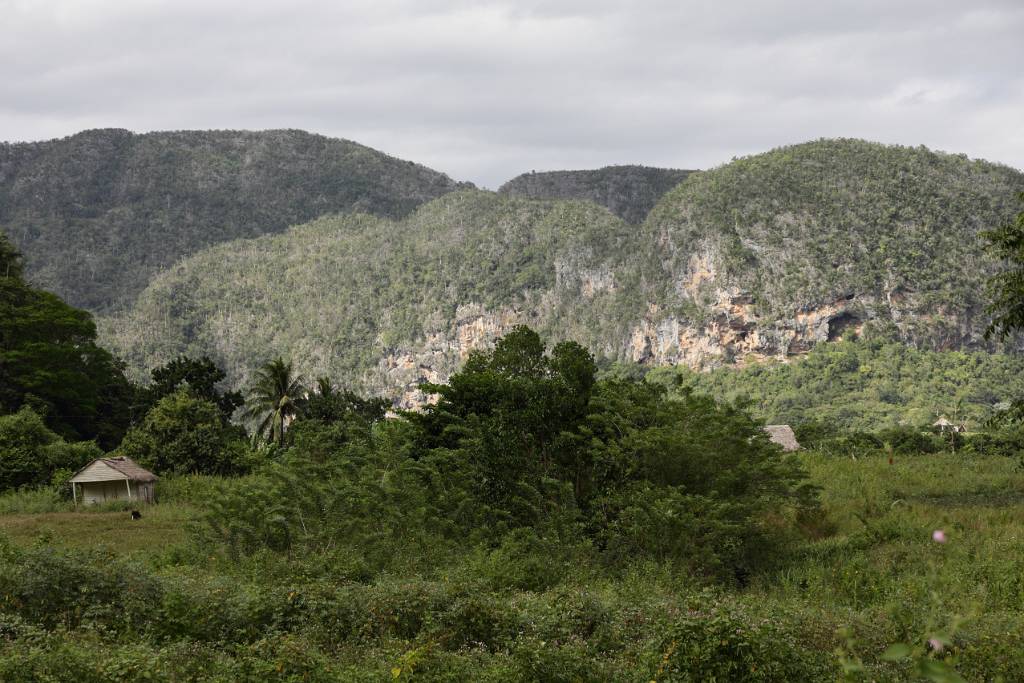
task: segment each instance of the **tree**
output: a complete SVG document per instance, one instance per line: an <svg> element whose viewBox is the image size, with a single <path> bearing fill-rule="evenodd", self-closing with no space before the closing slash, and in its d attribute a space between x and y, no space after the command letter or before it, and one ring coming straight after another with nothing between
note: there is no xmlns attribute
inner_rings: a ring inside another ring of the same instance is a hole
<svg viewBox="0 0 1024 683"><path fill-rule="evenodd" d="M241 393L236 391L222 391L218 387L226 377L226 373L207 356L197 359L181 355L162 366L151 371L152 383L145 391L145 403L149 409L164 397L174 393L185 386L194 397L207 400L218 406L225 424L229 422L236 409L244 405L244 399Z"/></svg>
<svg viewBox="0 0 1024 683"><path fill-rule="evenodd" d="M124 375L123 364L95 344L96 330L91 314L71 307L53 294L30 287L21 277L22 268L20 257L4 236L0 233L0 413L10 413L29 403L41 413L48 426L63 437L74 440L95 438L103 448L113 448L120 440L131 419L130 411L135 391Z"/></svg>
<svg viewBox="0 0 1024 683"><path fill-rule="evenodd" d="M283 445L285 432L289 424L298 414L305 397L306 391L300 376L294 374L292 364L279 357L262 366L256 373L256 379L249 391L246 416L259 421L255 434L278 446Z"/></svg>
<svg viewBox="0 0 1024 683"><path fill-rule="evenodd" d="M93 442L67 443L47 427L40 416L27 407L23 407L17 413L0 417L0 491L23 486L37 486L49 483L55 472L60 469L75 470L83 466L93 459L102 456L102 452Z"/></svg>
<svg viewBox="0 0 1024 683"><path fill-rule="evenodd" d="M0 278L10 278L20 280L23 276L22 256L13 246L3 233L0 233Z"/></svg>
<svg viewBox="0 0 1024 683"><path fill-rule="evenodd" d="M517 525L532 524L540 517L549 483L573 481L566 468L572 468L570 453L575 453L571 437L585 415L597 369L590 352L574 342L562 342L548 356L538 334L525 326L519 326L497 341L493 350L472 352L461 371L452 376L447 385L425 385L424 390L438 394L438 403L426 407L422 413L408 413L406 417L419 428L420 449L434 457L455 456L452 464L469 481L482 509L491 509L496 520Z"/></svg>
<svg viewBox="0 0 1024 683"><path fill-rule="evenodd" d="M348 390L339 390L328 377L319 377L316 381L316 389L303 403L299 419L320 421L325 424L331 424L355 418L369 425L382 420L392 403L384 398L364 398Z"/></svg>
<svg viewBox="0 0 1024 683"><path fill-rule="evenodd" d="M159 473L231 475L244 472L247 468L246 458L248 454L244 431L239 427L225 424L220 408L210 401L197 397L186 388L181 389L160 399L139 425L130 429L115 453L129 457Z"/></svg>

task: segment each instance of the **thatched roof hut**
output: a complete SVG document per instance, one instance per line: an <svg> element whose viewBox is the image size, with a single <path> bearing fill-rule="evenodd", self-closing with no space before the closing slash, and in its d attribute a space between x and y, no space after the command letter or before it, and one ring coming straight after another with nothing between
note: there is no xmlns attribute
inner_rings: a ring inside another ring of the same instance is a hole
<svg viewBox="0 0 1024 683"><path fill-rule="evenodd" d="M793 429L788 425L767 425L763 428L768 434L771 441L781 446L785 452L798 451L801 447L796 438Z"/></svg>
<svg viewBox="0 0 1024 683"><path fill-rule="evenodd" d="M944 416L942 416L931 425L939 432L956 432L958 433L966 431L966 427L962 424L957 424L950 421Z"/></svg>
<svg viewBox="0 0 1024 683"><path fill-rule="evenodd" d="M91 504L122 500L129 501L154 502L155 481L159 478L126 456L95 459L76 473L70 480L74 499L77 505L79 496L84 504Z"/></svg>

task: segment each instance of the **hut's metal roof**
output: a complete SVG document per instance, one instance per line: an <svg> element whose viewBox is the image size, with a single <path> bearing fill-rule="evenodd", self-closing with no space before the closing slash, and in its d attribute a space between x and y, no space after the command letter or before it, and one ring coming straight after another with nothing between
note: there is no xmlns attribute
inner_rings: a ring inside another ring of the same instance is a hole
<svg viewBox="0 0 1024 683"><path fill-rule="evenodd" d="M771 441L782 446L783 450L789 452L799 450L800 446L790 425L767 425L763 428L768 434Z"/></svg>
<svg viewBox="0 0 1024 683"><path fill-rule="evenodd" d="M78 477L88 470L97 463L101 463L123 475L123 478L133 481L144 482L149 482L156 481L158 477L139 465L129 458L125 456L108 458L102 458L94 460L77 472L70 481L75 482L79 481ZM121 479L111 477L109 480Z"/></svg>

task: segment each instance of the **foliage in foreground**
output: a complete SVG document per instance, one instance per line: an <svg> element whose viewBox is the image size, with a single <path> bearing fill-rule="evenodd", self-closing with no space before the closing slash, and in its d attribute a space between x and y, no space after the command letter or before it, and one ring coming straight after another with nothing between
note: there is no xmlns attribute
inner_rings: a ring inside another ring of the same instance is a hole
<svg viewBox="0 0 1024 683"><path fill-rule="evenodd" d="M330 551L337 537L359 538L363 554L402 554L402 548L470 539L495 545L511 539L570 547L587 545L612 565L639 558L678 563L698 575L730 582L741 581L783 549L799 518L813 513L816 495L796 461L782 453L746 413L691 394L672 400L655 384L615 381L597 382L593 358L576 343L560 343L548 354L536 333L522 326L499 341L493 351L474 353L448 384L427 387L440 395L437 403L392 424L298 421L284 458L248 487L226 492L206 517L208 531L235 555L269 550L307 555Z"/></svg>

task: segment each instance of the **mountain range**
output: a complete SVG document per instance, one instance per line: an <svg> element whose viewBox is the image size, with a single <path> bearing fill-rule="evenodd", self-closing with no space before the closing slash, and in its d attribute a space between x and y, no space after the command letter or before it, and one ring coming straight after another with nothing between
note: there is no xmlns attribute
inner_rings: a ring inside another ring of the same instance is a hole
<svg viewBox="0 0 1024 683"><path fill-rule="evenodd" d="M351 387L392 396L403 406L423 401L418 383L443 379L470 353L521 322L532 325L552 341L572 337L603 358L649 366L680 364L702 368L793 358L824 342L859 336L889 339L926 349L990 349L981 333L986 325L984 283L997 267L978 232L1007 221L1018 209L1014 194L1024 186L1024 174L1009 167L926 150L840 138L784 147L700 172L653 170L650 187L634 192L593 190L642 186L644 173L634 167L520 176L496 192L475 189L418 166L366 150L361 170L372 201L357 193L321 212L328 193L307 193L302 187L324 187L315 167L296 173L287 194L317 218L283 218L260 234L222 241L223 232L194 244L166 224L167 241L179 240L174 263L161 269L148 265L131 278L134 287L152 273L144 288L69 297L74 301L95 301L102 341L125 359L137 376L179 353L207 354L225 367L234 386L246 384L254 367L278 354L292 359L307 377L326 374ZM35 271L73 288L78 280L61 274L52 258ZM305 139L296 131L249 135ZM140 191L136 204L155 207L154 197ZM403 178L374 179L374 167ZM683 179L662 195L673 173ZM398 199L386 199L395 187L404 188ZM282 231L281 222L301 223Z"/></svg>

